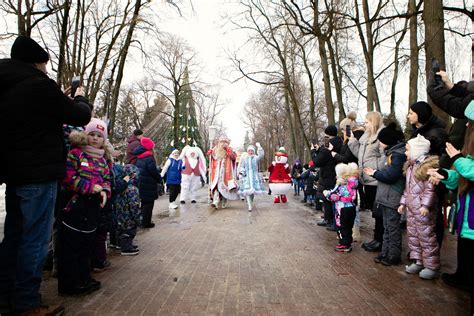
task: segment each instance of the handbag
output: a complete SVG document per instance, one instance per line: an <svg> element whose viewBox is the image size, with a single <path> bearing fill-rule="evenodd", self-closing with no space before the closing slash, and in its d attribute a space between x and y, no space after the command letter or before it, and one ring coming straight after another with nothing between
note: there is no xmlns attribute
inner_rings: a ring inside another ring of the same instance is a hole
<svg viewBox="0 0 474 316"><path fill-rule="evenodd" d="M448 220L448 229L451 234L455 234L456 230L457 222L457 214L458 212L457 205L454 201L451 206L449 211Z"/></svg>

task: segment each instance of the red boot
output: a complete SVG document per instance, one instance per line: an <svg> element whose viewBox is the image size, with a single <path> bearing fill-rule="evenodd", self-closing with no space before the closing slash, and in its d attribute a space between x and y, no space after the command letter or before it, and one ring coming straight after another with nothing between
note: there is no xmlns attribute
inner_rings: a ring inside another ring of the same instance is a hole
<svg viewBox="0 0 474 316"><path fill-rule="evenodd" d="M287 202L287 198L286 195L280 195L281 197L281 201L282 203L286 203Z"/></svg>
<svg viewBox="0 0 474 316"><path fill-rule="evenodd" d="M274 199L274 203L280 203L280 196L278 195L276 195Z"/></svg>

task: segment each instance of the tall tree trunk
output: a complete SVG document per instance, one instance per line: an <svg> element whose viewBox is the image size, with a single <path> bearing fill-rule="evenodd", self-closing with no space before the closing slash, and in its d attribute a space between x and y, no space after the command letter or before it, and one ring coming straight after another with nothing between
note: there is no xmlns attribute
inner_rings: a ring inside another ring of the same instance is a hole
<svg viewBox="0 0 474 316"><path fill-rule="evenodd" d="M296 132L294 127L291 110L289 96L287 88L288 83L284 81L284 88L283 86L284 95L285 109L287 113L289 125L289 127L291 134L291 140L293 152L296 153L297 151L297 139L295 133Z"/></svg>
<svg viewBox="0 0 474 316"><path fill-rule="evenodd" d="M323 76L326 106L327 111L328 125L334 125L335 123L334 105L332 97L331 84L329 69L328 60L328 56L326 50L326 41L322 33L321 28L319 24L319 16L318 1L313 1L313 33L316 37L318 42L318 48L321 65Z"/></svg>
<svg viewBox="0 0 474 316"><path fill-rule="evenodd" d="M368 111L376 111L380 112L381 110L376 84L374 70L374 38L372 30L372 21L370 16L368 0L362 0L364 19L366 30L367 50L365 56L367 67L367 92L368 96L367 101L368 107Z"/></svg>
<svg viewBox="0 0 474 316"><path fill-rule="evenodd" d="M407 32L408 24L410 19L406 19L405 22L404 27L400 36L396 41L396 44L394 50L394 70L392 82L391 86L390 105L390 114L389 114L392 118L396 119L396 111L395 107L396 103L396 87L398 78L399 70L399 54L400 46L404 39Z"/></svg>
<svg viewBox="0 0 474 316"><path fill-rule="evenodd" d="M59 56L58 63L57 82L60 87L63 83L63 79L65 75L65 63L66 59L65 56L68 33L69 11L70 11L71 1L67 0L65 3L62 22L61 27L61 32L59 44Z"/></svg>
<svg viewBox="0 0 474 316"><path fill-rule="evenodd" d="M432 70L431 62L433 58L438 59L441 69L445 69L445 49L444 44L445 40L444 33L444 21L443 4L442 0L424 0L424 7L422 16L425 27L425 42L426 64L425 66L426 78L428 78L429 74ZM433 108L433 113L446 122L449 122L449 115L442 111L429 100L430 103Z"/></svg>
<svg viewBox="0 0 474 316"><path fill-rule="evenodd" d="M327 42L329 54L331 61L331 68L333 76L333 80L336 92L337 104L339 113L338 122L340 122L346 115L344 108L342 93L342 88L338 70L338 63L337 58L338 60L337 54L334 48L331 43L331 39L328 39Z"/></svg>
<svg viewBox="0 0 474 316"><path fill-rule="evenodd" d="M418 97L418 83L419 61L418 31L417 16L415 13L417 9L416 6L416 0L408 0L408 13L410 16L409 20L410 36L410 60L409 83L409 91L408 106L416 102Z"/></svg>
<svg viewBox="0 0 474 316"><path fill-rule="evenodd" d="M136 0L133 14L125 41L121 50L120 53L119 65L116 79L114 88L112 94L111 104L110 109L110 123L109 127L111 138L113 135L113 130L115 125L116 113L121 83L122 82L125 63L128 53L129 48L132 40L133 33L138 22L139 15L141 7L141 0Z"/></svg>

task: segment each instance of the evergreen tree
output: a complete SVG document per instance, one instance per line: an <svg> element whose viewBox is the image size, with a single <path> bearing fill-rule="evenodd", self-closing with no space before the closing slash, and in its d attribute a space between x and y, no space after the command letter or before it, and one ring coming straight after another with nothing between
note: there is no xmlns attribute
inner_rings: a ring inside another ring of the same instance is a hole
<svg viewBox="0 0 474 316"><path fill-rule="evenodd" d="M178 111L176 111L178 128L170 130L170 134L168 137L170 140L170 146L181 150L186 145L202 147L202 138L199 132L196 116L196 112L194 102L191 86L189 80L189 75L187 67L184 71L181 87L181 92L179 95L179 100ZM176 130L177 135L174 134ZM174 140L177 140L177 144Z"/></svg>

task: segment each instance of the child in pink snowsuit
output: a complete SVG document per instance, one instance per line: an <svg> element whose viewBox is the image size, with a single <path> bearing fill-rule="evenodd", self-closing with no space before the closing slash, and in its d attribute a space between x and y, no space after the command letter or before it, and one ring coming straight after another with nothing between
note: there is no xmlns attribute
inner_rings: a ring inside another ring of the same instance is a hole
<svg viewBox="0 0 474 316"><path fill-rule="evenodd" d="M433 279L439 276L440 262L439 247L436 237L435 230L436 218L435 203L437 198L435 186L428 181L429 177L428 170L439 167L439 158L436 156L428 156L430 145L430 141L420 135L408 141L406 148L407 161L404 168L406 177L406 183L404 192L401 199L398 211L401 214L407 210L407 225L408 241L410 252L410 259L415 261L406 267L405 272L412 274L419 273L419 276L424 279Z"/></svg>

